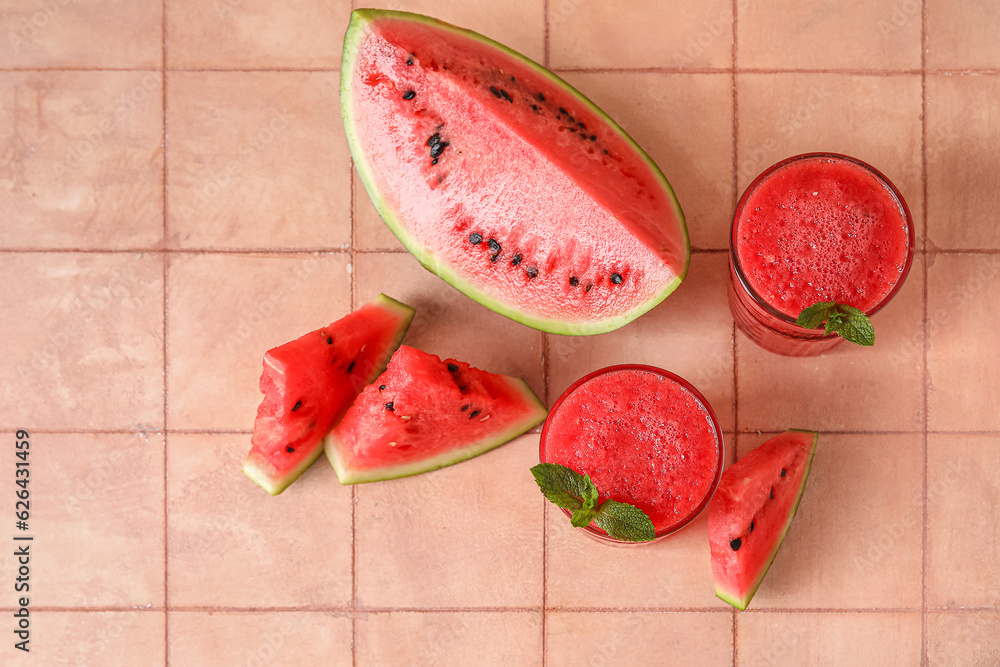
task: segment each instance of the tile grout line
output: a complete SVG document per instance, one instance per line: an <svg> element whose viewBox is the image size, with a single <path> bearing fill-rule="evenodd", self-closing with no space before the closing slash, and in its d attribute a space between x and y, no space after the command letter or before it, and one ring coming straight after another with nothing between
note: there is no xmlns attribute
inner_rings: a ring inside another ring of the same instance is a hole
<svg viewBox="0 0 1000 667"><path fill-rule="evenodd" d="M340 67L296 68L203 68L187 67L155 68L133 67L0 67L0 74L25 72L32 73L57 72L131 72L216 73L220 74L239 73L340 73ZM862 69L840 68L782 68L751 67L739 69L741 73L758 74L826 74L856 76L899 76L923 74L969 76L1000 76L1000 69L986 68L951 69L947 68L907 69ZM580 73L603 74L628 73L703 74L733 74L733 68L721 67L688 68L682 67L606 67L558 67L549 69L556 73Z"/></svg>
<svg viewBox="0 0 1000 667"><path fill-rule="evenodd" d="M923 263L922 287L923 341L922 351L923 383L922 492L921 551L921 666L929 665L927 641L927 571L928 555L927 551L928 533L927 519L928 515L928 472L929 382L928 349L929 345L928 306L928 216L927 212L928 200L927 155L927 117L928 109L927 86L927 32L928 24L927 5L926 1L921 3L921 128L922 230L921 259Z"/></svg>
<svg viewBox="0 0 1000 667"><path fill-rule="evenodd" d="M733 155L732 166L732 176L733 188L732 209L735 213L739 195L738 146L738 106L737 79L739 70L738 55L738 0L732 0L732 49L731 53L732 67L732 151ZM737 445L739 429L738 384L737 327L734 319L732 328L733 397L732 401L734 434L731 459L735 464L737 453ZM731 649L732 667L738 667L738 618L736 608L731 608L732 645Z"/></svg>
<svg viewBox="0 0 1000 667"><path fill-rule="evenodd" d="M548 573L547 563L548 547L548 513L547 508L543 502L542 511L543 515L542 572L542 603L540 611L541 621L541 667L547 667L548 661L547 652L547 617L548 595L547 587ZM549 333L541 332L541 353L543 384L543 400L547 409L550 405L549 396L550 390L549 363ZM550 0L542 0L543 16L543 63L546 68L550 67L551 61L550 5Z"/></svg>
<svg viewBox="0 0 1000 667"><path fill-rule="evenodd" d="M357 512L358 490L357 485L351 485L351 594L350 607L351 629L351 655L352 667L357 667L358 662L357 651L358 613L357 536ZM350 233L349 260L351 269L350 274L350 308L352 313L356 306L357 237L356 220L356 174L353 157L349 152L350 162L349 170L350 176L349 182L350 190L349 200L350 206ZM356 0L351 0L350 5L352 12L356 7Z"/></svg>
<svg viewBox="0 0 1000 667"><path fill-rule="evenodd" d="M168 379L167 375L168 291L169 266L171 259L169 253L163 253L163 321L162 325L163 377L163 504L164 532L163 536L164 562L164 590L163 594L164 618L164 666L169 667L170 662L169 561L168 469ZM161 35L162 45L160 70L161 74L162 132L162 217L162 247L167 248L169 235L169 221L167 203L168 186L167 125L167 0L161 0Z"/></svg>

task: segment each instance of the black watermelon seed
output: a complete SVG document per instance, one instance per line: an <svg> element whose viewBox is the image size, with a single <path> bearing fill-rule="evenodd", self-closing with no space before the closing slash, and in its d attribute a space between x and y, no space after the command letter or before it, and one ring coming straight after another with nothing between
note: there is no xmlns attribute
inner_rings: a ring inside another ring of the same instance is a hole
<svg viewBox="0 0 1000 667"><path fill-rule="evenodd" d="M755 527L755 522L753 521L751 521L749 532L751 533L754 531Z"/></svg>
<svg viewBox="0 0 1000 667"><path fill-rule="evenodd" d="M449 145L449 142L440 141L431 146L430 154L431 158L438 158L442 154L444 149Z"/></svg>
<svg viewBox="0 0 1000 667"><path fill-rule="evenodd" d="M441 139L440 138L440 134L436 132L430 136L425 145L431 147L435 145L440 143Z"/></svg>
<svg viewBox="0 0 1000 667"><path fill-rule="evenodd" d="M581 139L585 140L587 139L587 135L586 134L581 132L579 135Z"/></svg>
<svg viewBox="0 0 1000 667"><path fill-rule="evenodd" d="M596 135L590 135L589 138L590 141L595 142L597 139Z"/></svg>
<svg viewBox="0 0 1000 667"><path fill-rule="evenodd" d="M431 162L432 166L437 164L438 162L438 158L433 158Z"/></svg>
<svg viewBox="0 0 1000 667"><path fill-rule="evenodd" d="M510 78L512 82L516 82L516 80L514 76L510 76Z"/></svg>
<svg viewBox="0 0 1000 667"><path fill-rule="evenodd" d="M574 276L570 277L569 281L570 285L574 287L578 286L579 282L578 278Z"/></svg>
<svg viewBox="0 0 1000 667"><path fill-rule="evenodd" d="M772 487L770 490L770 499L774 499L774 490Z"/></svg>
<svg viewBox="0 0 1000 667"><path fill-rule="evenodd" d="M782 468L781 471L781 476L783 479L786 475L787 474L786 469Z"/></svg>
<svg viewBox="0 0 1000 667"><path fill-rule="evenodd" d="M385 404L385 409L389 411L394 411L394 403L392 402L388 402L386 403Z"/></svg>
<svg viewBox="0 0 1000 667"><path fill-rule="evenodd" d="M544 102L546 98L542 92L538 93L538 100Z"/></svg>
<svg viewBox="0 0 1000 667"><path fill-rule="evenodd" d="M496 240L491 238L492 239L488 239L487 244L490 250L494 253L499 253L501 250L501 246Z"/></svg>
<svg viewBox="0 0 1000 667"><path fill-rule="evenodd" d="M469 416L470 419L474 418L479 415L481 412L479 409L472 411Z"/></svg>
<svg viewBox="0 0 1000 667"><path fill-rule="evenodd" d="M302 402L301 400L298 400L292 409L292 412L296 411L301 408Z"/></svg>
<svg viewBox="0 0 1000 667"><path fill-rule="evenodd" d="M461 411L465 411L471 406L468 404L466 404L461 407Z"/></svg>
<svg viewBox="0 0 1000 667"><path fill-rule="evenodd" d="M471 244L477 245L482 242L483 238L481 234L477 233L473 233L468 237Z"/></svg>
<svg viewBox="0 0 1000 667"><path fill-rule="evenodd" d="M497 99L501 98L501 95L497 88L493 86L490 86L490 91Z"/></svg>
<svg viewBox="0 0 1000 667"><path fill-rule="evenodd" d="M379 392L380 391L383 391L386 387L387 386L383 384L378 387Z"/></svg>
<svg viewBox="0 0 1000 667"><path fill-rule="evenodd" d="M623 279L621 275L617 273L613 273L610 277L612 282L617 285L622 283Z"/></svg>
<svg viewBox="0 0 1000 667"><path fill-rule="evenodd" d="M586 125L581 121L578 121L577 124L581 129L586 129Z"/></svg>
<svg viewBox="0 0 1000 667"><path fill-rule="evenodd" d="M347 372L350 373L353 369L355 367L356 361L357 360L352 360L348 366L347 368Z"/></svg>
<svg viewBox="0 0 1000 667"><path fill-rule="evenodd" d="M413 65L413 61L414 62L412 57L411 57L406 60L406 65L411 66Z"/></svg>
<svg viewBox="0 0 1000 667"><path fill-rule="evenodd" d="M416 95L415 91L411 90L408 90L403 94L402 98L405 100L412 100Z"/></svg>
<svg viewBox="0 0 1000 667"><path fill-rule="evenodd" d="M513 103L513 100L506 90L501 89L500 92L504 99L506 99L508 102Z"/></svg>
<svg viewBox="0 0 1000 667"><path fill-rule="evenodd" d="M447 367L450 372L456 372L460 369L457 365L448 363Z"/></svg>
<svg viewBox="0 0 1000 667"><path fill-rule="evenodd" d="M738 537L730 541L730 546L733 551L738 551L742 545L742 541L740 537Z"/></svg>
<svg viewBox="0 0 1000 667"><path fill-rule="evenodd" d="M585 288L585 292L589 292L593 287L593 285L592 283L588 283Z"/></svg>
<svg viewBox="0 0 1000 667"><path fill-rule="evenodd" d="M539 113L539 108L536 104L532 104L532 109L537 113Z"/></svg>
<svg viewBox="0 0 1000 667"><path fill-rule="evenodd" d="M603 152L605 155L609 155L609 154L606 148L605 150L604 148Z"/></svg>
<svg viewBox="0 0 1000 667"><path fill-rule="evenodd" d="M563 107L559 107L559 111L564 114L565 114L569 113Z"/></svg>
<svg viewBox="0 0 1000 667"><path fill-rule="evenodd" d="M286 451L289 453L294 453L294 448L290 446L286 446Z"/></svg>
<svg viewBox="0 0 1000 667"><path fill-rule="evenodd" d="M331 344L333 343L333 339L332 337L328 337L326 342L328 343L326 344Z"/></svg>
<svg viewBox="0 0 1000 667"><path fill-rule="evenodd" d="M522 260L522 255L519 253L515 253L515 254L512 259L511 263L514 267L515 266L519 265Z"/></svg>
<svg viewBox="0 0 1000 667"><path fill-rule="evenodd" d="M526 271L529 277L529 279L532 279L536 277L538 273L538 269L535 267L529 267Z"/></svg>

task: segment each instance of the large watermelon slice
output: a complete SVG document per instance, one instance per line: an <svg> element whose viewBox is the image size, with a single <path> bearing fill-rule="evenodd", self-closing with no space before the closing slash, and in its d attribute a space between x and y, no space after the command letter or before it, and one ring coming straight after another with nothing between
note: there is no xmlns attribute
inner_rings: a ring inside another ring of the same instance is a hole
<svg viewBox="0 0 1000 667"><path fill-rule="evenodd" d="M322 453L322 439L342 416L362 389L381 373L393 352L398 348L414 314L413 308L380 294L375 300L332 324L265 352L260 385L264 397L256 416L251 448L242 471L272 495L279 494L305 471Z"/></svg>
<svg viewBox="0 0 1000 667"><path fill-rule="evenodd" d="M717 597L740 609L746 609L776 555L798 507L811 464L818 436L814 431L790 430L769 440L758 448L748 453L725 471L709 507L708 525L712 564Z"/></svg>
<svg viewBox="0 0 1000 667"><path fill-rule="evenodd" d="M547 414L544 407L522 379L481 371L455 359L442 360L437 356L403 345L393 356L386 370L375 383L366 388L326 439L325 450L342 484L351 484L383 480L417 474L457 463L499 446L542 422Z"/></svg>
<svg viewBox="0 0 1000 667"><path fill-rule="evenodd" d="M367 9L354 11L344 42L340 97L347 138L357 169L378 212L406 248L425 266L469 296L500 313L538 329L563 334L593 334L615 329L644 313L670 294L685 276L689 261L689 242L683 215L668 181L646 153L598 107L556 75L523 56L483 36L420 15Z"/></svg>

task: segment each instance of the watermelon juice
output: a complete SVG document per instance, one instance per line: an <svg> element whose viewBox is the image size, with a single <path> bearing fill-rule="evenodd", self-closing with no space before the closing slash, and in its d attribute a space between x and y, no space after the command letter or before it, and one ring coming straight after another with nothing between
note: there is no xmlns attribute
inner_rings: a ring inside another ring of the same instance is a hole
<svg viewBox="0 0 1000 667"><path fill-rule="evenodd" d="M639 365L621 365L598 370L580 379L564 392L552 408L542 430L540 452L541 462L560 464L591 477L600 495L599 502L609 499L635 505L647 513L652 520L657 540L677 531L692 521L707 505L720 479L724 453L723 437L711 407L697 390L677 375L655 367ZM593 524L584 530L596 538L621 544Z"/></svg>
<svg viewBox="0 0 1000 667"><path fill-rule="evenodd" d="M731 230L729 302L735 322L749 338L765 349L789 356L807 356L821 353L843 340L839 336L797 326L794 322L802 310L816 303L834 301L856 307L870 316L887 304L904 282L912 261L915 243L912 219L903 197L887 178L864 162L844 155L817 153L788 158L765 171L747 188L737 207Z"/></svg>

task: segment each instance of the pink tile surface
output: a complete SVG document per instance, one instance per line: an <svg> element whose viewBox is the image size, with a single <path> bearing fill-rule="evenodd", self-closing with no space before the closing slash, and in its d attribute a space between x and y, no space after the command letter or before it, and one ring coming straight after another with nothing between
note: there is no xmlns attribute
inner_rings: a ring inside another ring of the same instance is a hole
<svg viewBox="0 0 1000 667"><path fill-rule="evenodd" d="M687 280L667 301L624 329L584 339L542 334L479 306L420 267L375 214L351 161L338 110L341 45L352 2L38 0L0 4L0 397L0 429L9 448L8 511L14 510L13 430L31 431L32 665L220 664L751 665L763 664L998 665L1000 502L1000 359L988 332L998 323L997 147L1000 143L1000 12L990 3L807 0L780 6L740 0L608 3L591 0L514 0L504 3L392 0L386 8L431 13L499 40L546 64L608 111L650 154L676 189L695 250ZM680 373L706 394L725 430L730 462L787 426L821 429L815 463L798 515L748 612L734 613L713 594L706 516L661 544L634 549L614 549L585 539L538 493L527 470L537 459L537 431L461 466L400 480L343 488L324 459L280 496L271 498L240 473L260 395L257 385L264 351L341 317L383 292L418 308L406 343L524 379L549 405L579 376L609 363L651 363ZM736 198L760 171L784 157L816 149L847 153L874 164L900 188L914 216L918 251L904 289L875 320L877 343L873 350L843 345L818 358L791 359L764 352L735 330L726 303L728 233ZM8 536L0 561L0 580L12 583L19 568ZM9 614L18 601L9 589L0 610Z"/></svg>

